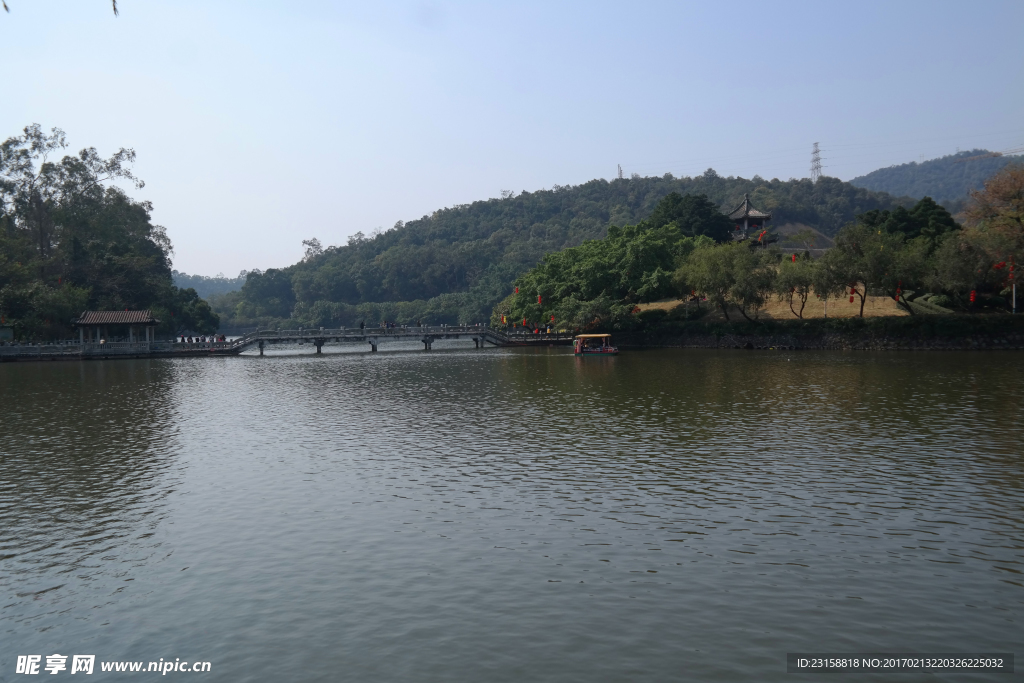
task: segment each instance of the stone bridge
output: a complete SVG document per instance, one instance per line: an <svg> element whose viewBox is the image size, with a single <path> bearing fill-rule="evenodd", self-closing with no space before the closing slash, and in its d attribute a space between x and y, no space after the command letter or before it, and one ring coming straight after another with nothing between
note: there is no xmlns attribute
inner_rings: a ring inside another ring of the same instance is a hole
<svg viewBox="0 0 1024 683"><path fill-rule="evenodd" d="M117 358L222 356L237 355L250 348L258 348L261 356L268 345L309 344L315 347L317 355L322 353L322 346L330 344L367 344L371 352L377 352L379 344L394 341L418 341L429 351L436 340L472 340L477 348L483 348L488 344L495 346L525 346L561 344L571 344L573 334L564 332L535 334L518 328L503 331L484 326L442 326L317 329L305 330L257 330L227 342L206 342L184 343L173 341L86 343L69 341L53 344L10 344L0 346L0 361L49 360L75 360Z"/></svg>
<svg viewBox="0 0 1024 683"><path fill-rule="evenodd" d="M386 328L351 328L303 330L258 330L224 344L223 352L236 353L253 346L259 348L261 356L268 345L279 344L307 343L316 346L316 353L320 353L325 344L334 343L343 344L357 343L368 344L371 352L376 352L380 343L391 341L416 341L424 344L424 350L431 350L434 341L458 339L472 340L476 348L484 348L487 343L496 346L530 345L560 343L571 343L572 335L568 333L537 333L504 331L484 326L443 326L401 326Z"/></svg>

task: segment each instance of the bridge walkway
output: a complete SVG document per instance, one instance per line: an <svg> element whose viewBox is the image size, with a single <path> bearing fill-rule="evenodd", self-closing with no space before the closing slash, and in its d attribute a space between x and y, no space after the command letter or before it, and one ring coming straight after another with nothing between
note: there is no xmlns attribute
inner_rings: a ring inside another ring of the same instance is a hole
<svg viewBox="0 0 1024 683"><path fill-rule="evenodd" d="M391 341L418 341L424 344L424 350L430 350L436 340L471 339L478 349L488 344L495 346L524 346L562 344L570 344L573 335L569 333L534 334L526 331L511 330L505 331L483 326L444 326L377 328L350 328L302 330L257 330L227 342L205 342L183 343L172 341L81 343L70 340L55 344L0 344L0 361L51 360L74 360L120 358L215 356L237 355L252 347L259 348L261 356L269 345L290 344L312 344L320 354L324 344L369 344L371 352L376 352L379 344Z"/></svg>

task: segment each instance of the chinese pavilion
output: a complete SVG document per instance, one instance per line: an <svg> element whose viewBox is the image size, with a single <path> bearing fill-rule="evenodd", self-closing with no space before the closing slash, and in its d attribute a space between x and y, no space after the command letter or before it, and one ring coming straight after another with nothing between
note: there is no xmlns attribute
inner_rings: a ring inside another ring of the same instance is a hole
<svg viewBox="0 0 1024 683"><path fill-rule="evenodd" d="M130 342L148 342L155 341L155 327L161 322L154 318L149 310L127 310L123 311L86 311L72 323L79 328L79 343L90 342L98 343L111 338L110 333L113 331ZM144 332L145 340L141 338L140 332Z"/></svg>
<svg viewBox="0 0 1024 683"><path fill-rule="evenodd" d="M731 219L736 223L736 232L735 236L739 239L743 239L747 237L751 229L763 228L773 215L769 212L763 212L754 208L750 203L748 194L744 194L743 202L733 211L727 215Z"/></svg>

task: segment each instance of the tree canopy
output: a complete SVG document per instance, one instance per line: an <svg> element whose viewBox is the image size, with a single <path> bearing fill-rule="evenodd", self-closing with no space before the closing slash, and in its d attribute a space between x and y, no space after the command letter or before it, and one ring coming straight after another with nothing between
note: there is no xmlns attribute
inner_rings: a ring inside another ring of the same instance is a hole
<svg viewBox="0 0 1024 683"><path fill-rule="evenodd" d="M851 180L852 185L871 190L901 196L908 196L917 199L928 196L956 211L967 199L971 190L980 190L987 179L1011 163L1020 163L1023 157L997 154L983 149L976 149L918 163L914 162L882 168Z"/></svg>
<svg viewBox="0 0 1024 683"><path fill-rule="evenodd" d="M513 292L494 308L490 322L496 325L554 326L559 329L628 329L638 324L637 304L675 296L697 305L685 315L700 315L715 307L730 321L734 312L751 321L773 296L788 303L793 316L801 318L810 296L825 300L840 297L860 298L860 316L868 295L890 297L911 314L1006 310L1014 266L1024 254L1024 167L1009 167L975 193L966 230L945 209L926 196L909 209L868 210L842 228L835 237L835 246L813 261L808 252L784 254L774 246L756 240L711 239L707 226L718 224L713 214L684 233L676 221L664 222L680 213L679 206L703 206L704 198L669 195L652 211L651 218L634 225L609 228L607 237L547 255L543 262L515 280Z"/></svg>
<svg viewBox="0 0 1024 683"><path fill-rule="evenodd" d="M212 303L228 324L240 327L258 324L336 326L383 319L400 321L467 322L486 320L493 306L507 295L510 282L542 261L545 255L607 236L610 225L636 225L643 221L652 229L673 223L681 237L707 236L720 241L735 227L720 211L733 209L747 192L757 207L774 212L776 224L791 222L814 226L830 235L858 214L875 209L891 210L912 202L857 188L830 177L818 181L723 177L710 169L697 177L676 178L671 176L592 181L578 186L561 186L535 192L503 193L503 197L447 208L369 235L357 233L344 245L324 247L317 239L305 239L306 255L301 262L284 268L250 272L240 294L217 296Z"/></svg>
<svg viewBox="0 0 1024 683"><path fill-rule="evenodd" d="M132 182L138 189L144 186L131 172L136 152L125 148L104 159L91 147L52 161L67 145L64 133L55 127L48 135L36 124L0 144L0 318L22 338L51 339L69 335L71 319L87 309L151 309L162 322L163 333L187 329L204 332L217 329L217 317L194 290L175 288L171 281L171 244L164 229L151 223L152 204L134 200L110 181Z"/></svg>

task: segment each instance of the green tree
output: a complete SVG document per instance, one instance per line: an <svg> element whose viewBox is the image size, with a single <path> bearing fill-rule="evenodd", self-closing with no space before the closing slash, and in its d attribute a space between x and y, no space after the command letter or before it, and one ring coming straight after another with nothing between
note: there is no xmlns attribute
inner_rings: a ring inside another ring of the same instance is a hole
<svg viewBox="0 0 1024 683"><path fill-rule="evenodd" d="M681 235L690 237L707 236L718 242L724 242L731 239L733 224L705 194L687 195L683 196L676 192L672 192L662 199L646 222L651 228L657 228L674 223Z"/></svg>
<svg viewBox="0 0 1024 683"><path fill-rule="evenodd" d="M164 229L151 223L152 204L135 201L111 182L120 181L143 187L130 168L135 159L135 151L123 148L106 159L91 148L55 159L68 146L63 132L55 128L46 134L38 125L30 125L18 136L0 142L0 317L13 324L20 337L40 339L70 335L70 321L85 309L118 310L128 308L161 311L162 333L177 329L171 318L185 314L184 306L192 306L173 284L170 265L172 247ZM211 318L200 316L204 324L209 325Z"/></svg>
<svg viewBox="0 0 1024 683"><path fill-rule="evenodd" d="M809 254L805 252L802 256L794 254L791 259L783 258L779 266L776 282L776 292L780 300L786 300L795 317L802 318L804 309L813 290L815 265ZM799 302L799 311L794 306L795 302Z"/></svg>
<svg viewBox="0 0 1024 683"><path fill-rule="evenodd" d="M742 243L736 245L722 246L716 248L731 253L734 283L728 295L745 319L751 320L747 310L753 311L755 319L775 289L778 255L774 250L755 248Z"/></svg>
<svg viewBox="0 0 1024 683"><path fill-rule="evenodd" d="M705 296L712 305L719 307L728 321L730 319L728 309L731 295L736 284L736 272L734 267L735 255L740 250L750 250L745 244L729 244L720 246L706 245L693 251L679 269L676 280L685 283L691 287L700 295Z"/></svg>

